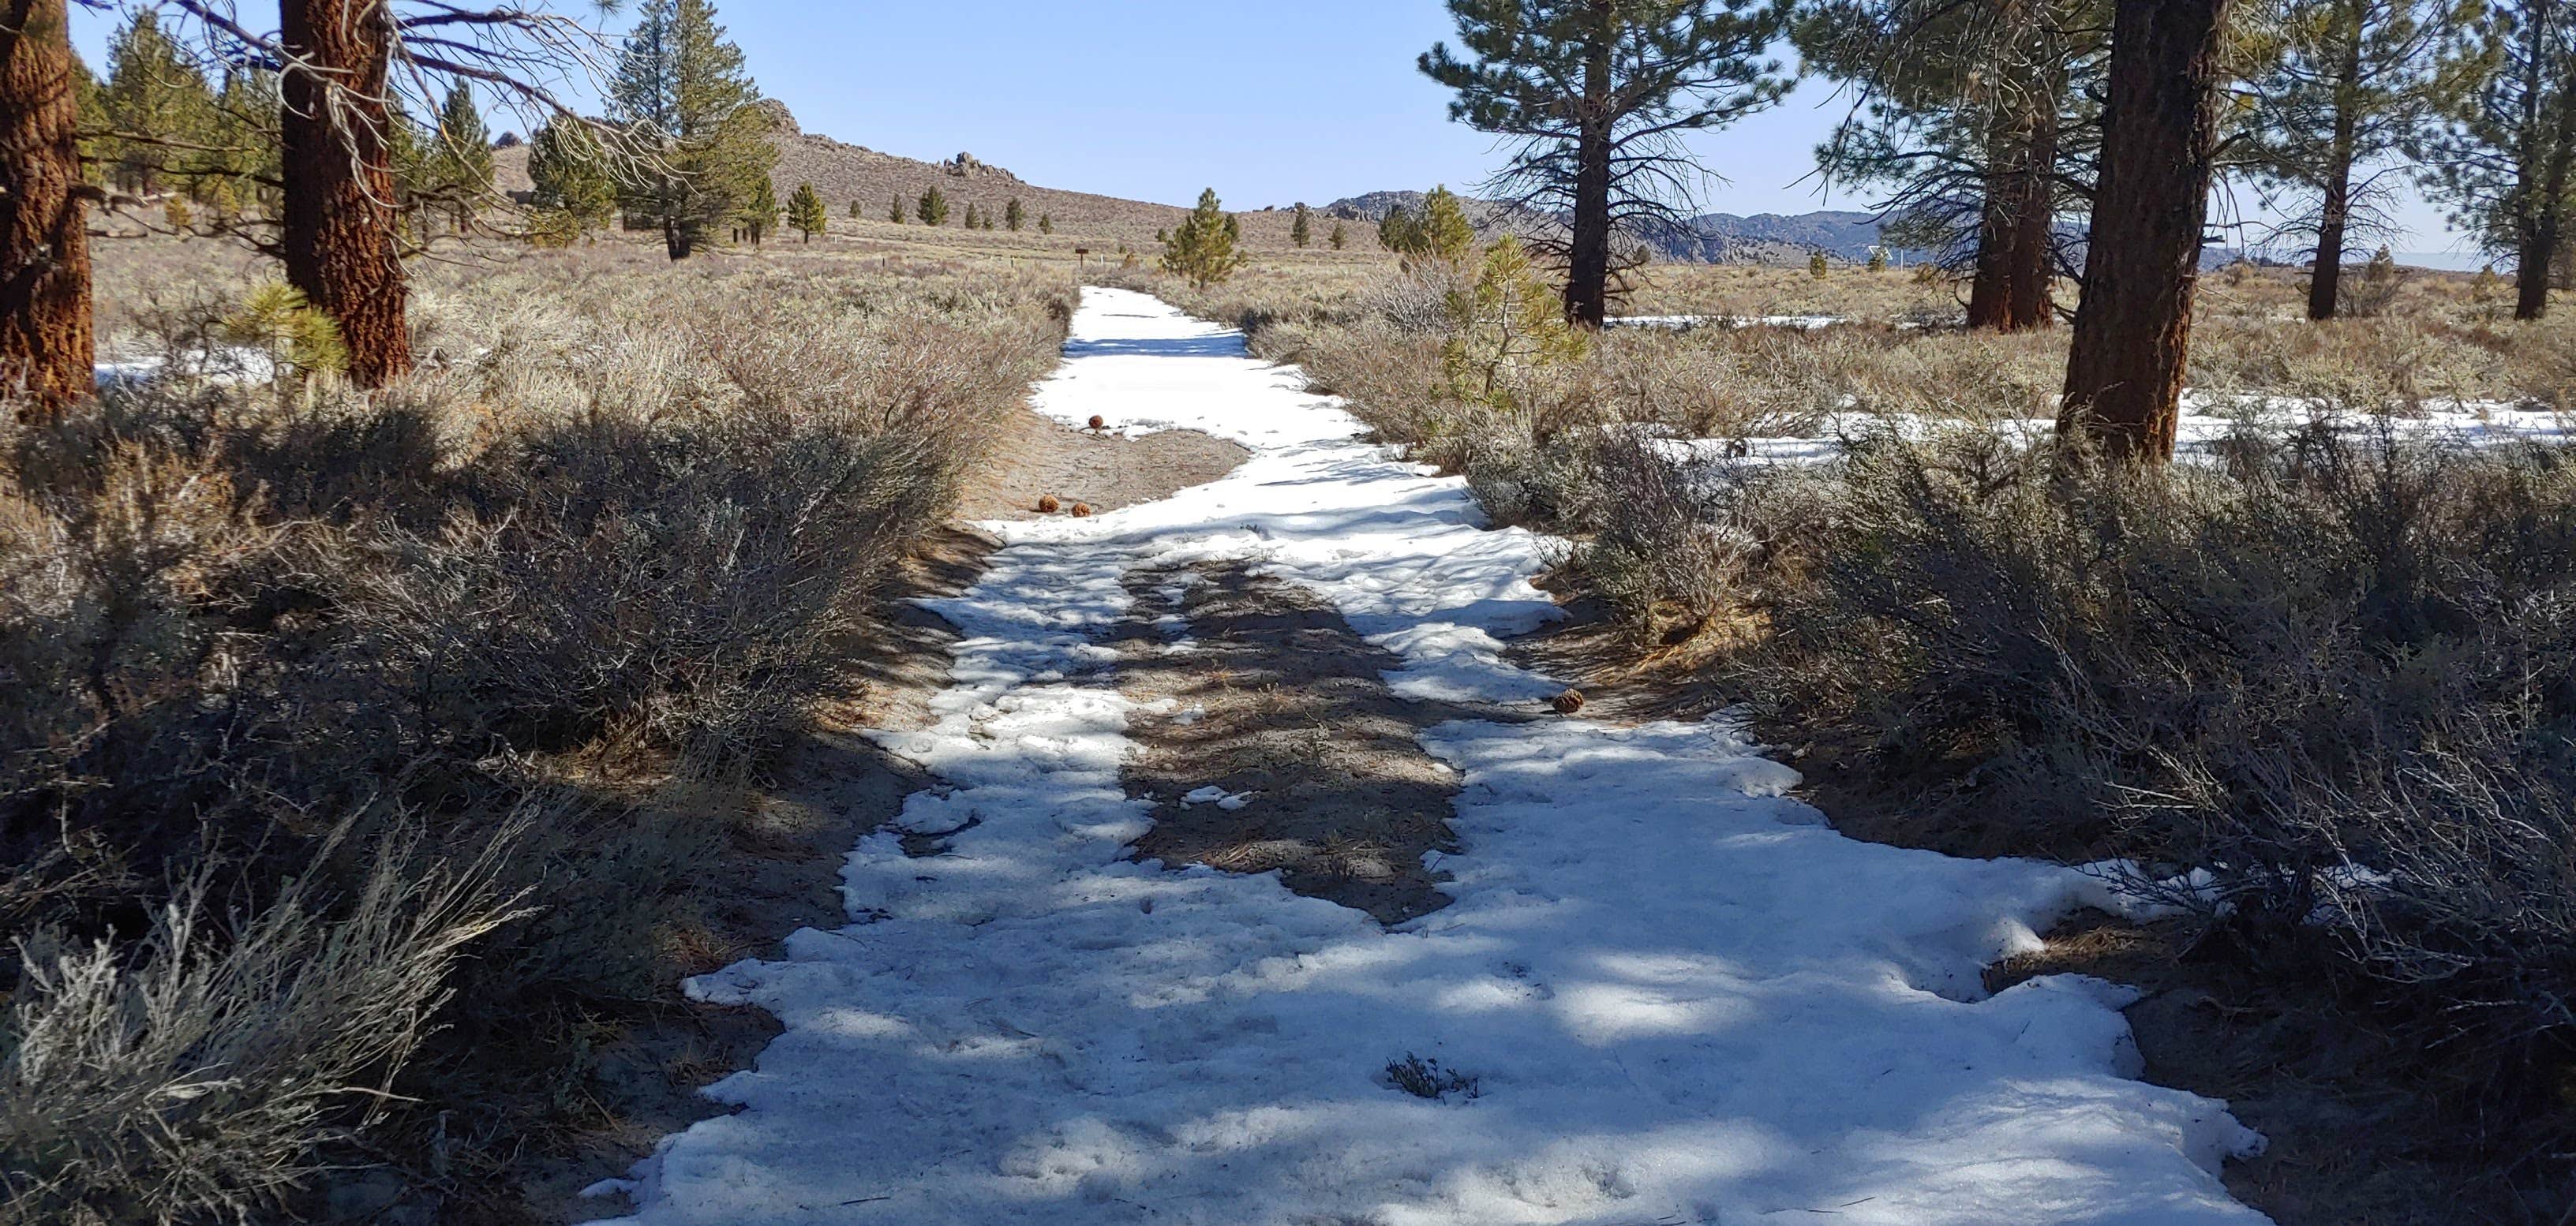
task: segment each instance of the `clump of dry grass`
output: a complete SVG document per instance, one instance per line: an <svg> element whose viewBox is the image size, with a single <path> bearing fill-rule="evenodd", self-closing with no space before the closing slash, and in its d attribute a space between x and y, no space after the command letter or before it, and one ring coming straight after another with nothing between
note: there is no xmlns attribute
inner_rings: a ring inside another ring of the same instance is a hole
<svg viewBox="0 0 2576 1226"><path fill-rule="evenodd" d="M1830 510L1769 566L1759 606L1772 634L1730 668L1796 735L1853 740L1868 772L1892 791L1935 798L1912 807L1924 841L1943 846L1943 813L1969 813L2006 844L1951 849L2129 856L2145 867L2129 884L2190 908L2217 941L2365 1023L2411 1033L2471 1144L2530 1143L2557 1109L2538 1073L2563 1065L2576 972L2570 796L2576 795L2576 696L2567 691L2576 570L2576 467L2558 447L2461 450L2315 434L2239 440L2227 468L2148 472L2063 464L1984 430L1920 441L1866 440L1826 488ZM2205 873L2187 889L2152 884L2186 868Z"/></svg>
<svg viewBox="0 0 2576 1226"><path fill-rule="evenodd" d="M474 1122L465 1145L507 1152L579 1046L557 1026L652 995L655 941L723 820L653 799L672 780L739 775L840 680L888 569L945 511L990 422L1051 364L1073 301L1069 286L1004 269L845 260L738 262L679 269L574 251L511 267L431 271L421 296L419 376L368 398L290 371L271 383L175 375L117 386L56 424L6 427L0 450L0 918L32 939L0 965L0 1165L35 1221L238 1216L278 1206L342 1137L447 1106ZM169 293L128 318L128 352L212 356L220 317L248 278ZM256 360L170 369L270 371ZM343 1094L353 1084L426 1101Z"/></svg>

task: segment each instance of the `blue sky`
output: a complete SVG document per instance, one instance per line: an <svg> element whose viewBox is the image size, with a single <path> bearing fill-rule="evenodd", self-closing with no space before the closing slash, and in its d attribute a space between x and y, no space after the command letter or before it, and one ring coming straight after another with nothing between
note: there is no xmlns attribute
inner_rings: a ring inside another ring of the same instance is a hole
<svg viewBox="0 0 2576 1226"><path fill-rule="evenodd" d="M819 3L784 0L719 0L719 13L765 92L787 103L805 129L901 155L937 160L965 150L1041 185L1185 205L1210 185L1234 208L1321 202L1369 190L1478 182L1498 161L1491 138L1446 120L1446 92L1414 70L1414 57L1452 31L1439 0L1307 0L1269 5L1232 0L994 0ZM1696 152L1727 181L1702 187L1704 210L1750 213L1867 206L1849 193L1820 194L1811 180L1812 149L1842 111L1829 81L1806 81L1781 107L1695 141ZM2395 245L2409 251L2452 247L2436 210L2410 197L2400 217L2416 233ZM75 27L85 53L100 63L110 22L88 16Z"/></svg>

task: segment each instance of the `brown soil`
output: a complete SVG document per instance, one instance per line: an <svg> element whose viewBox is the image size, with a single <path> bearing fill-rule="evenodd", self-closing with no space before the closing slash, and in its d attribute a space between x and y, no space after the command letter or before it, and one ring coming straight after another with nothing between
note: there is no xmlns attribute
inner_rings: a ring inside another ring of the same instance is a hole
<svg viewBox="0 0 2576 1226"><path fill-rule="evenodd" d="M1082 501L1098 512L1166 497L1182 489L1216 479L1238 466L1249 453L1237 444L1195 431L1165 431L1133 438L1088 433L1063 426L1023 408L1002 422L982 470L970 479L956 514L966 520L1036 518L1039 498L1054 494L1065 510Z"/></svg>
<svg viewBox="0 0 2576 1226"><path fill-rule="evenodd" d="M1154 801L1154 828L1137 846L1137 856L1250 873L1278 870L1289 889L1369 912L1383 923L1401 922L1448 904L1423 855L1456 850L1448 825L1457 776L1420 747L1420 730L1452 718L1510 718L1491 709L1412 701L1391 694L1380 674L1401 664L1394 654L1366 644L1325 601L1289 584L1251 575L1240 561L1130 575L1137 619L1117 673L1129 697L1165 708L1135 717L1128 732L1141 748L1122 773L1127 791ZM1180 799L1206 785L1249 798L1237 810Z"/></svg>
<svg viewBox="0 0 2576 1226"><path fill-rule="evenodd" d="M2232 1194L2286 1226L2447 1226L2459 1223L2563 1221L2554 1211L2537 1217L2504 1170L2506 1155L2480 1152L2432 1122L2435 1095L2420 1055L2359 1024L2357 1010L2318 1007L2333 988L2262 973L2228 949L2199 943L2194 926L2178 920L2143 926L2088 912L2047 933L2047 949L1988 968L1988 986L1996 990L2038 975L2072 971L2138 987L2144 996L2126 1011L2151 1082L2226 1101L2238 1119L2270 1140L2264 1155L2228 1165L2223 1175ZM2021 806L1979 803L1948 780L1891 780L1873 770L1869 745L1828 735L1812 741L1794 737L1778 754L1806 776L1799 795L1830 815L1837 830L1852 838L1976 857L2017 855L2071 862L2100 858L2073 823L2031 822ZM1586 694L1585 717L1617 721L1699 718L1744 699L1712 680L1727 630L1718 626L1680 643L1640 644L1605 623L1592 601L1568 601L1569 621L1514 644L1515 662L1569 679Z"/></svg>
<svg viewBox="0 0 2576 1226"><path fill-rule="evenodd" d="M2180 920L2138 926L2088 912L2049 933L2047 949L1988 968L1987 985L1995 990L2046 973L2080 973L2135 986L2145 995L2127 1011L2150 1081L2225 1100L2236 1117L2270 1141L2265 1154L2228 1165L2223 1176L2232 1193L2287 1226L2434 1226L2567 1220L2525 1201L2509 1159L2541 1156L2490 1152L2432 1124L2425 1107L2419 1050L2357 1024L2349 1010L2314 1005L2332 997L2328 984L2299 985L2296 991L2226 955L2194 949L2194 928Z"/></svg>

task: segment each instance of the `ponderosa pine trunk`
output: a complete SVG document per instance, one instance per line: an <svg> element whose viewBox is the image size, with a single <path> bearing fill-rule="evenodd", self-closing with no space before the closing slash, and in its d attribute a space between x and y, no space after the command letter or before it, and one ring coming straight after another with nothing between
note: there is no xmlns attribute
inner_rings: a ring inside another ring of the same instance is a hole
<svg viewBox="0 0 2576 1226"><path fill-rule="evenodd" d="M2307 307L2307 317L2313 321L2331 320L2338 314L2341 276L2349 218L2350 164L2345 162L2329 173L2322 202L2318 239Z"/></svg>
<svg viewBox="0 0 2576 1226"><path fill-rule="evenodd" d="M2340 283L2350 216L2352 171L2356 152L2359 115L2357 92L2361 87L2362 32L2357 16L2348 38L2337 84L2335 126L2327 151L2316 256L2313 267L2307 312L2310 321L2333 319L2339 310Z"/></svg>
<svg viewBox="0 0 2576 1226"><path fill-rule="evenodd" d="M348 349L351 377L360 387L380 388L413 367L406 321L407 290L398 247L399 213L388 145L388 77L393 29L385 0L281 0L282 45L313 68L287 70L282 83L281 134L285 191L280 219L283 261L289 282L338 325Z"/></svg>
<svg viewBox="0 0 2576 1226"><path fill-rule="evenodd" d="M2212 171L2219 45L2234 0L2117 0L2098 191L2088 246L2084 292L2077 311L2058 428L2061 439L2090 436L2107 458L2161 463L2172 458Z"/></svg>
<svg viewBox="0 0 2576 1226"><path fill-rule="evenodd" d="M1991 100L1977 261L1968 308L1968 327L2008 332L2046 326L2055 320L2052 300L2055 165L2058 151L2060 71L2044 51L2035 5L2009 0L1997 6L1995 21L2003 39L1995 53L2002 62L2028 64L2026 79L1998 83Z"/></svg>
<svg viewBox="0 0 2576 1226"><path fill-rule="evenodd" d="M1577 140L1577 159L1565 303L1567 318L1580 326L1599 328L1606 323L1611 234L1612 128L1607 112L1613 82L1609 31L1605 28L1596 38L1585 61L1583 115ZM1594 7L1605 26L1618 20L1609 14L1607 0L1595 0Z"/></svg>
<svg viewBox="0 0 2576 1226"><path fill-rule="evenodd" d="M2057 155L2058 117L2053 106L2035 108L2029 119L2022 164L2012 186L2016 193L2008 270L2006 332L2046 327L2056 321L2053 298L2054 252L2055 164Z"/></svg>
<svg viewBox="0 0 2576 1226"><path fill-rule="evenodd" d="M2014 194L2009 188L2006 165L2011 156L1999 122L1987 143L1987 163L1983 177L1977 237L1965 322L1970 330L2007 330L2010 313L2009 295L2012 234L2015 228L2011 214Z"/></svg>
<svg viewBox="0 0 2576 1226"><path fill-rule="evenodd" d="M2055 320L2051 284L2053 278L2054 170L2057 125L2054 113L2034 113L2018 121L2011 135L1992 141L1979 229L1978 250L1967 310L1968 328L2010 332L2047 326Z"/></svg>
<svg viewBox="0 0 2576 1226"><path fill-rule="evenodd" d="M34 414L50 416L94 390L91 273L79 155L75 62L69 39L65 0L0 0L0 391L24 395Z"/></svg>
<svg viewBox="0 0 2576 1226"><path fill-rule="evenodd" d="M2543 170L2518 253L2516 321L2542 320L2547 310L2551 267L2560 249L2564 229L2565 203L2572 167L2576 167L2576 101L2564 97L2554 100L2557 111Z"/></svg>

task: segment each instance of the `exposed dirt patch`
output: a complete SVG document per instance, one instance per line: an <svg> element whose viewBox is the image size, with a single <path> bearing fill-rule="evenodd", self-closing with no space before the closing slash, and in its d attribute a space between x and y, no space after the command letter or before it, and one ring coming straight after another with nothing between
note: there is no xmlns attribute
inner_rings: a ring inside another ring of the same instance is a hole
<svg viewBox="0 0 2576 1226"><path fill-rule="evenodd" d="M1423 854L1457 849L1448 824L1458 778L1419 746L1419 730L1453 718L1514 718L1492 709L1413 701L1391 694L1381 677L1401 659L1364 642L1326 602L1295 586L1251 575L1240 561L1184 569L1135 572L1126 582L1137 601L1137 621L1118 670L1123 692L1141 702L1167 706L1135 718L1129 732L1141 749L1122 773L1127 791L1154 801L1154 828L1137 846L1138 856L1249 873L1277 870L1291 890L1367 911L1391 924L1447 905ZM1210 787L1240 803L1184 799Z"/></svg>
<svg viewBox="0 0 2576 1226"><path fill-rule="evenodd" d="M2516 1188L2516 1167L2545 1155L2496 1153L2429 1119L2421 1082L2403 1070L2420 1069L2422 1053L2356 1024L2347 1010L2307 1007L2331 998L2330 984L2291 984L2257 973L2224 950L2196 949L2192 926L2178 921L2141 926L2086 912L2049 935L2047 949L1988 968L1987 986L1998 989L2044 973L2081 973L2136 986L2147 995L2127 1011L2150 1081L2225 1100L2238 1119L2270 1139L2264 1155L2228 1165L2223 1176L2232 1193L2287 1226L2443 1226L2561 1220L2555 1212L2539 1216Z"/></svg>
<svg viewBox="0 0 2576 1226"><path fill-rule="evenodd" d="M1557 595L1569 618L1510 642L1505 657L1522 667L1572 681L1585 697L1584 716L1616 722L1641 722L1665 719L1696 721L1741 699L1714 680L1707 665L1723 642L1714 628L1671 642L1641 643L1609 621L1598 599L1570 594L1543 580L1539 585Z"/></svg>
<svg viewBox="0 0 2576 1226"><path fill-rule="evenodd" d="M1175 430L1129 438L1070 429L1023 407L1002 420L984 465L968 482L957 513L963 520L1036 518L1038 499L1052 494L1066 510L1079 501L1101 511L1162 498L1184 488L1214 480L1240 464L1250 453L1237 444L1195 431Z"/></svg>
<svg viewBox="0 0 2576 1226"><path fill-rule="evenodd" d="M850 649L848 696L818 713L818 726L786 748L769 776L751 785L693 797L728 831L722 853L703 864L689 885L694 922L667 937L676 976L704 973L745 958L773 954L782 938L800 927L838 927L845 919L838 888L842 860L862 837L896 815L905 797L928 784L926 773L860 734L867 727L913 729L928 723L927 698L945 686L954 630L937 616L899 599L888 601L877 625ZM648 1007L605 1032L583 1086L595 1125L570 1137L572 1149L558 1160L538 1162L527 1193L533 1216L545 1221L583 1221L624 1212L621 1199L583 1200L576 1193L595 1180L621 1176L664 1136L723 1111L697 1091L735 1070L748 1067L781 1027L757 1008L711 1006L684 999L675 976ZM894 589L894 596L953 595L969 586L998 541L953 527L928 537Z"/></svg>

